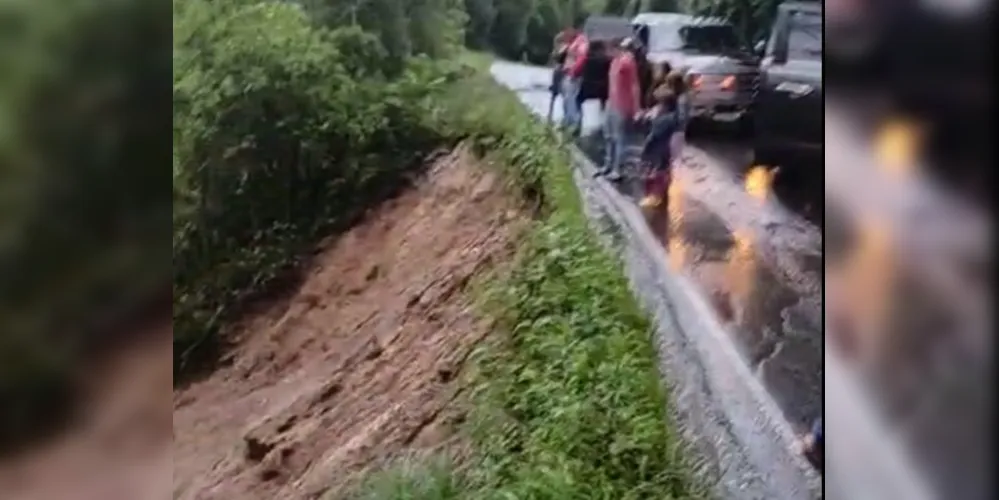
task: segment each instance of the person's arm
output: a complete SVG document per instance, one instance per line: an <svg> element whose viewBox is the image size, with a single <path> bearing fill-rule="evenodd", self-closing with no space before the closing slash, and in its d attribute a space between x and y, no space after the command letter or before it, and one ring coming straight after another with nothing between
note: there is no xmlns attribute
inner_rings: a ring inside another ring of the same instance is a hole
<svg viewBox="0 0 999 500"><path fill-rule="evenodd" d="M555 36L553 40L552 49L550 56L552 62L560 66L562 63L566 48L565 41L565 34L561 32Z"/></svg>
<svg viewBox="0 0 999 500"><path fill-rule="evenodd" d="M641 110L642 106L641 84L637 62L632 58L629 65L629 70L631 81L631 86L633 101L633 109L636 114Z"/></svg>
<svg viewBox="0 0 999 500"><path fill-rule="evenodd" d="M573 52L574 61L568 73L573 77L577 77L580 76L587 59L589 50L589 42L586 40L579 40L574 42L570 48Z"/></svg>

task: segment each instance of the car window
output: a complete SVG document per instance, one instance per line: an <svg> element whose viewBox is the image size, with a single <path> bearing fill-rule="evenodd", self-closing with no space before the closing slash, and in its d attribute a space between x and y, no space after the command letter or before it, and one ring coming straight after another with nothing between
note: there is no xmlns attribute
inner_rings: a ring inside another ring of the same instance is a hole
<svg viewBox="0 0 999 500"><path fill-rule="evenodd" d="M788 58L794 60L822 60L822 39L823 35L822 14L818 12L795 12L790 15L788 38Z"/></svg>
<svg viewBox="0 0 999 500"><path fill-rule="evenodd" d="M650 52L658 52L679 50L682 46L682 40L678 32L682 25L676 24L656 24L651 26L647 27L648 39L648 47Z"/></svg>
<svg viewBox="0 0 999 500"><path fill-rule="evenodd" d="M740 44L733 27L729 25L697 25L665 24L653 25L650 30L650 51L654 52L687 50L708 53L723 53L740 48Z"/></svg>

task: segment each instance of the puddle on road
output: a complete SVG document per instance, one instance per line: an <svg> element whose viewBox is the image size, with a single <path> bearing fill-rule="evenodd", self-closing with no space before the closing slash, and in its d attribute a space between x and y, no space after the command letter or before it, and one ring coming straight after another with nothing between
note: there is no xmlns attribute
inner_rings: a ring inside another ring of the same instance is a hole
<svg viewBox="0 0 999 500"><path fill-rule="evenodd" d="M665 214L649 214L650 226L666 250L666 261L673 270L684 273L694 279L735 341L751 368L762 380L790 423L803 431L821 414L822 372L821 299L807 301L785 284L759 257L755 232L731 231L723 220L700 201L686 196L684 180L677 178L670 187ZM749 170L741 178L746 193L762 202L773 195L774 173L762 168ZM603 148L599 137L589 136L580 141L580 147L587 156L599 163ZM629 178L618 187L623 194L637 201L642 191L642 181L637 176ZM809 274L822 271L822 255L803 255L798 261Z"/></svg>
<svg viewBox="0 0 999 500"><path fill-rule="evenodd" d="M858 228L834 207L823 207L824 177L807 166L787 168L768 180L769 191L756 189L760 181L752 180L749 190L777 196L782 203L820 227L825 226L827 259L820 255L803 255L796 257L805 270L825 273L830 290L829 321L835 323L841 314L852 330L864 330L857 325L867 325L865 338L856 339L855 354L866 355L868 389L892 419L892 430L902 433L945 497L978 500L987 491L990 459L984 458L989 442L982 434L991 394L987 368L979 353L959 341L962 326L939 295L912 280L910 271L896 269L896 255L890 241L879 240L877 223ZM731 233L720 219L695 200L685 198L679 185L669 198L669 217L662 226L653 225L667 249L669 265L694 277L712 300L719 316L729 322L730 330L790 422L803 427L821 412L823 297L796 297L758 258L751 236ZM597 136L582 139L580 147L592 160L600 161L602 145ZM529 104L542 114L547 105L547 97L539 91ZM636 198L642 184L634 181L625 184L622 192ZM833 301L856 303L853 309L839 314ZM854 267L852 280L845 279L848 264ZM599 125L590 119L590 131Z"/></svg>
<svg viewBox="0 0 999 500"><path fill-rule="evenodd" d="M718 316L726 325L751 367L764 382L789 421L804 430L821 412L822 348L819 304L805 301L762 262L757 250L754 233L747 231L730 231L719 217L710 211L699 201L685 197L683 181L677 181L671 187L669 197L669 225L666 234L659 234L667 249L667 260L672 268L690 275L708 297ZM766 197L765 179L757 179L752 187L760 197ZM820 260L811 265L821 266Z"/></svg>

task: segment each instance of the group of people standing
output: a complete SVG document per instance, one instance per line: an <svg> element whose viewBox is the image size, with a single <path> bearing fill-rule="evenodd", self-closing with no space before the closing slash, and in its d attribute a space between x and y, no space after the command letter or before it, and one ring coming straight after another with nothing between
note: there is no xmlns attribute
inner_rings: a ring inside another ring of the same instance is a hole
<svg viewBox="0 0 999 500"><path fill-rule="evenodd" d="M621 169L626 159L628 146L640 125L645 124L646 133L641 150L641 161L645 171L645 193L641 203L643 208L657 208L666 202L674 162L680 161L691 113L691 107L686 78L682 72L674 71L667 62L652 65L651 81L647 92L643 92L640 64L636 56L642 49L636 39L628 37L612 41L610 48L611 60L608 77L608 96L604 106L603 133L605 144L605 158L596 174L615 182L622 178ZM555 70L552 92L562 95L563 109L562 126L574 137L580 134L582 123L582 109L578 98L582 83L583 72L590 49L586 35L571 27L555 37ZM824 439L823 423L820 417L807 434L800 439L798 451L818 470L823 471Z"/></svg>
<svg viewBox="0 0 999 500"><path fill-rule="evenodd" d="M605 145L605 158L597 174L615 182L622 178L621 169L626 160L628 147L641 124L645 124L647 132L642 145L641 161L646 174L645 194L640 204L646 208L658 207L664 202L668 191L672 163L680 159L690 115L690 104L684 74L673 70L667 62L652 65L652 82L644 93L640 75L641 69L636 55L641 49L638 39L627 37L613 41L609 48L611 60L608 77L608 96L604 107L603 130ZM589 42L584 34L573 28L562 32L556 39L556 83L563 102L563 126L575 137L581 132L582 110L578 97L581 86L583 72L589 52Z"/></svg>

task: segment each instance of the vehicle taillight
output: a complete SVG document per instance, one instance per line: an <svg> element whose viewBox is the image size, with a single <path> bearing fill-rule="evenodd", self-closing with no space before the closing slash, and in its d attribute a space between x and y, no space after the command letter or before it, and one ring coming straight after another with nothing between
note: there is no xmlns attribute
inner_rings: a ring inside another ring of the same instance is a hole
<svg viewBox="0 0 999 500"><path fill-rule="evenodd" d="M702 85L703 81L703 75L693 74L689 76L689 85L691 89L695 90L699 90Z"/></svg>
<svg viewBox="0 0 999 500"><path fill-rule="evenodd" d="M734 90L736 86L736 79L734 75L729 75L724 77L721 81L719 86L723 90Z"/></svg>

